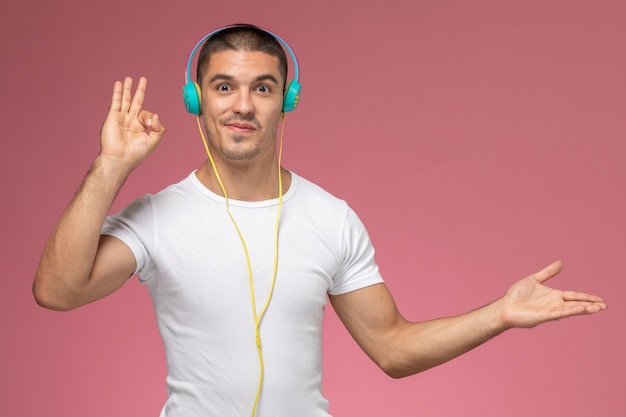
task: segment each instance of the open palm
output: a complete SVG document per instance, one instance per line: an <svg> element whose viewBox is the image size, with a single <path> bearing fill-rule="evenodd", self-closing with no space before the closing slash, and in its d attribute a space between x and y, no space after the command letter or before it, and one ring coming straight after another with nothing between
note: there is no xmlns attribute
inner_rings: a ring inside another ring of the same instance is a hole
<svg viewBox="0 0 626 417"><path fill-rule="evenodd" d="M508 327L532 327L545 322L577 315L590 314L606 309L607 305L601 297L585 293L573 291L562 291L548 287L542 284L558 274L563 269L563 264L558 260L542 270L519 281L510 288L504 298L504 306L502 314L502 321Z"/></svg>

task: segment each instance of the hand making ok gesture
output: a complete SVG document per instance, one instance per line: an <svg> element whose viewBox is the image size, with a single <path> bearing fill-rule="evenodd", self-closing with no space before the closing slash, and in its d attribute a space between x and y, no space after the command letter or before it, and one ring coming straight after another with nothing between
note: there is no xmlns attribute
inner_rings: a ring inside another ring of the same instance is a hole
<svg viewBox="0 0 626 417"><path fill-rule="evenodd" d="M166 129L159 119L157 114L144 109L143 106L147 84L146 78L140 77L134 96L132 94L133 79L127 76L123 82L117 81L114 86L113 94L110 108L101 131L101 157L117 158L129 172L136 167L152 153L165 133Z"/></svg>

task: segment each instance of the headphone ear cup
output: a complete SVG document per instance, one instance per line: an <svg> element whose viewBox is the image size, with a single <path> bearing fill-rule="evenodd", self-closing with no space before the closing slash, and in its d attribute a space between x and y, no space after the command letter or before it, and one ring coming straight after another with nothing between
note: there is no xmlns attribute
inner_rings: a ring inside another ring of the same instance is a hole
<svg viewBox="0 0 626 417"><path fill-rule="evenodd" d="M195 82L188 82L183 88L183 98L186 108L188 112L195 115L199 115L201 110L201 90L199 85Z"/></svg>
<svg viewBox="0 0 626 417"><path fill-rule="evenodd" d="M283 107L283 112L289 112L295 110L299 102L300 98L301 84L297 81L292 79L286 89L284 98Z"/></svg>

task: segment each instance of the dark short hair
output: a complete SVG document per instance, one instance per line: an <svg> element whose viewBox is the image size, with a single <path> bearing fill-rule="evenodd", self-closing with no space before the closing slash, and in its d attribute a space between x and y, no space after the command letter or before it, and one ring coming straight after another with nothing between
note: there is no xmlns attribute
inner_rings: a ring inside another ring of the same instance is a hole
<svg viewBox="0 0 626 417"><path fill-rule="evenodd" d="M247 24L235 24L219 31L207 39L202 47L198 56L197 67L197 82L201 85L210 57L215 53L227 50L238 50L262 52L278 58L279 62L279 69L285 83L286 82L287 72L287 60L285 52L280 42L271 34L253 25Z"/></svg>

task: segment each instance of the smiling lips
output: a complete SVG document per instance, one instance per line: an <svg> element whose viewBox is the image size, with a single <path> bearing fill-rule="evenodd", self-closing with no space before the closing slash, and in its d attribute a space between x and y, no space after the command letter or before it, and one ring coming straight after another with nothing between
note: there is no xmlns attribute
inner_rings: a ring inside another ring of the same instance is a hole
<svg viewBox="0 0 626 417"><path fill-rule="evenodd" d="M225 120L224 125L230 130L239 134L249 133L253 132L258 129L257 123L250 122L252 121L232 120Z"/></svg>
<svg viewBox="0 0 626 417"><path fill-rule="evenodd" d="M250 132L254 131L258 128L252 124L243 122L238 122L232 121L234 122L227 122L226 121L225 126L232 130L242 133Z"/></svg>

